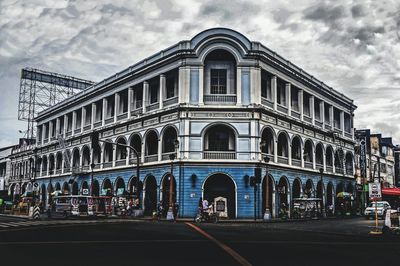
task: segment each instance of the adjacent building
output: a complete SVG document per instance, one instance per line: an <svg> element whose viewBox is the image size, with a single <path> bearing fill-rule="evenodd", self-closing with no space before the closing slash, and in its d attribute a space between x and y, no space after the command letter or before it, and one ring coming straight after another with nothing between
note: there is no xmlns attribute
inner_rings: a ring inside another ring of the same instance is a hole
<svg viewBox="0 0 400 266"><path fill-rule="evenodd" d="M58 190L65 193L80 194L89 189L95 196L111 191L114 195L137 192L136 185L144 183L140 194L141 204L146 214L150 214L158 202L168 205L171 192L174 203L179 203L179 216L190 217L195 215L200 198L212 200L220 196L226 200L226 214L231 218L253 217L254 202L260 215L266 207L266 179L269 183L269 207L275 217L282 202L289 206L296 197L321 197L327 205L335 204L336 194L342 191L355 192L353 112L356 108L353 101L261 44L250 40L238 32L223 28L214 28L199 33L190 40L182 41L153 55L90 87L84 91L40 113L37 118L37 136L35 149L13 151L11 158L11 176L9 190L11 195L32 187L29 178L34 177L39 186L41 201L47 203L51 192ZM248 179L258 173L260 167L262 180L258 194L254 195ZM100 147L91 147L90 135L94 130L100 133ZM136 156L131 148L116 144L129 145L139 153L140 168L138 177Z"/></svg>

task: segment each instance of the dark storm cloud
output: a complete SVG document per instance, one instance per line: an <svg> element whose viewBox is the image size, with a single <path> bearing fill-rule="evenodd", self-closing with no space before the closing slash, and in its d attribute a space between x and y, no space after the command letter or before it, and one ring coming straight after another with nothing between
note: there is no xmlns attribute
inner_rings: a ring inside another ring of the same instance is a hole
<svg viewBox="0 0 400 266"><path fill-rule="evenodd" d="M325 23L329 25L331 25L335 24L340 20L346 16L346 11L344 7L339 5L340 6L330 6L324 3L323 3L312 7L305 10L304 15L305 19L324 22Z"/></svg>
<svg viewBox="0 0 400 266"><path fill-rule="evenodd" d="M367 14L365 9L363 5L359 4L354 6L351 9L351 13L354 18L361 17L365 16Z"/></svg>

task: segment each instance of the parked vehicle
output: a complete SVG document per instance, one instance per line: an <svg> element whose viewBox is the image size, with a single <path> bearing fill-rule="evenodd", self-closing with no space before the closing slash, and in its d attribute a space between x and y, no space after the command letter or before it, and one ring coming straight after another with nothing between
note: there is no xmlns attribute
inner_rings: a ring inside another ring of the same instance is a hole
<svg viewBox="0 0 400 266"><path fill-rule="evenodd" d="M93 204L91 204L91 211L89 212L88 204L90 196L67 195L69 196L58 196L54 198L54 207L51 208L51 217L61 217L65 218L74 217L85 217L94 215L93 210Z"/></svg>
<svg viewBox="0 0 400 266"><path fill-rule="evenodd" d="M197 223L207 222L218 223L219 220L218 213L213 211L212 208L212 207L208 210L203 210L200 206L197 214L194 220Z"/></svg>
<svg viewBox="0 0 400 266"><path fill-rule="evenodd" d="M375 218L375 210L377 211L378 217L382 219L385 217L387 210L390 210L391 208L390 204L386 201L377 201L375 202L371 202L367 208L365 210L364 215L366 219L369 219L370 217Z"/></svg>
<svg viewBox="0 0 400 266"><path fill-rule="evenodd" d="M112 215L112 197L108 196L95 196L93 197L88 197L88 211L89 215L100 216L107 216Z"/></svg>

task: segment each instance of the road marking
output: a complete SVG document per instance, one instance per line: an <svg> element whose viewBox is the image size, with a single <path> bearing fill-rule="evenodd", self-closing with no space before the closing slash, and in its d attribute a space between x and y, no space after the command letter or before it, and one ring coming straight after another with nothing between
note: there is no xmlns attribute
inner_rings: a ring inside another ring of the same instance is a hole
<svg viewBox="0 0 400 266"><path fill-rule="evenodd" d="M216 244L226 252L230 255L241 265L253 265L235 251L215 238L207 233L205 231L193 224L188 222L185 222L185 224L189 226L199 233L201 234Z"/></svg>

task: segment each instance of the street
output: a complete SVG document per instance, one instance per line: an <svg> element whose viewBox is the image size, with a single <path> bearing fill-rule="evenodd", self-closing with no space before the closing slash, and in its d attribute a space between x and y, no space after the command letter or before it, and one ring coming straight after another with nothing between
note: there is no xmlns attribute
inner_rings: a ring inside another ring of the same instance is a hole
<svg viewBox="0 0 400 266"><path fill-rule="evenodd" d="M0 225L14 224L10 227L0 227L0 249L3 262L29 263L33 265L45 264L68 265L113 265L125 263L132 265L240 265L266 265L273 262L282 265L371 265L386 263L392 263L398 259L400 244L399 239L389 239L367 236L374 221L357 218L351 219L277 223L240 223L196 224L189 222L158 222L122 219L86 220L66 220L24 221L1 217Z"/></svg>

